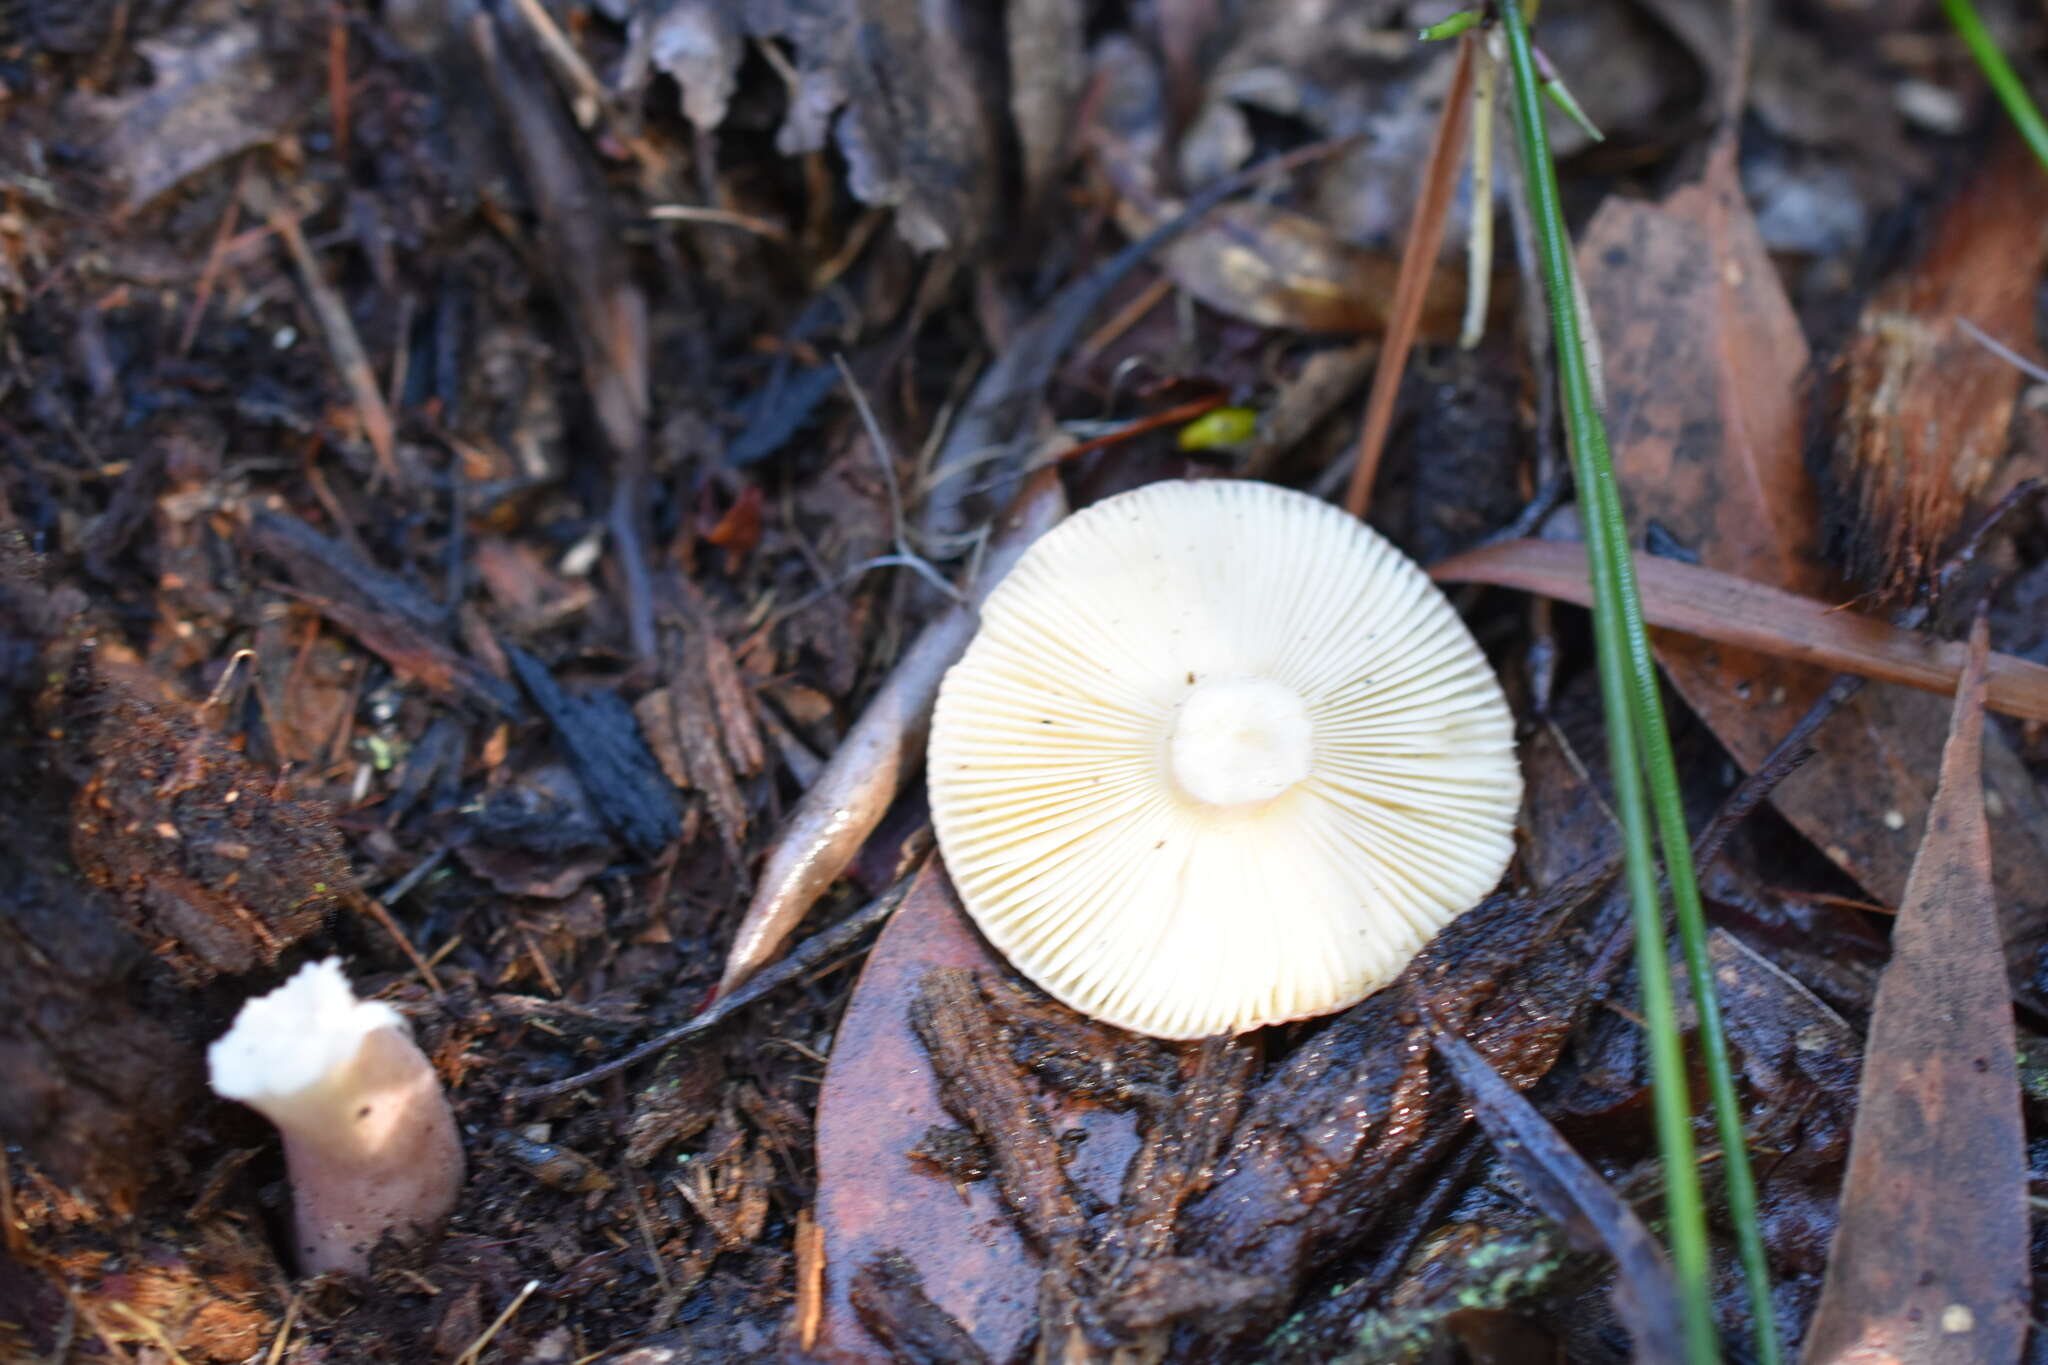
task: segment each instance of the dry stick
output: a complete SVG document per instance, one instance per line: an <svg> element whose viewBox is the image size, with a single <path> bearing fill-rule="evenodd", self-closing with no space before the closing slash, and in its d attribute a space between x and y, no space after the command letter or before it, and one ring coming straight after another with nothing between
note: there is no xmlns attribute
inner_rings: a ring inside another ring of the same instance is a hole
<svg viewBox="0 0 2048 1365"><path fill-rule="evenodd" d="M1192 420L1223 406L1225 399L1222 395L1211 395L1134 419L1112 431L1060 451L1054 458L1059 461L1067 461L1079 456L1116 445L1158 428Z"/></svg>
<svg viewBox="0 0 2048 1365"><path fill-rule="evenodd" d="M1475 33L1469 32L1460 37L1457 63L1426 166L1422 188L1412 216L1396 283L1385 342L1370 394L1345 505L1354 516L1364 516L1391 422L1399 384L1418 329L1427 285L1443 243L1446 222L1472 110L1471 98L1476 48Z"/></svg>
<svg viewBox="0 0 2048 1365"><path fill-rule="evenodd" d="M1472 187L1467 259L1467 301L1459 338L1460 349L1475 349L1483 336L1490 300L1493 259L1493 151L1498 85L1502 64L1491 51L1483 47L1475 56L1477 67L1473 97L1472 142Z"/></svg>
<svg viewBox="0 0 2048 1365"><path fill-rule="evenodd" d="M346 893L345 898L356 910L379 925L395 942L414 967L433 995L439 999L444 993L443 988L429 962L423 957L398 925L386 906L379 899L364 892L357 890Z"/></svg>
<svg viewBox="0 0 2048 1365"><path fill-rule="evenodd" d="M317 261L295 219L280 202L267 215L273 228L285 241L325 337L330 352L352 396L366 436L373 448L382 477L396 485L401 483L394 456L394 425L381 391L345 304L322 277Z"/></svg>
<svg viewBox="0 0 2048 1365"><path fill-rule="evenodd" d="M732 227L781 244L788 244L789 234L785 227L767 219L728 210L677 203L656 205L648 208L647 217L657 221L673 221Z"/></svg>
<svg viewBox="0 0 2048 1365"><path fill-rule="evenodd" d="M1149 284L1132 300L1080 344L1075 353L1076 362L1083 366L1090 365L1100 353L1135 326L1175 289L1177 282L1170 272L1163 272Z"/></svg>
<svg viewBox="0 0 2048 1365"><path fill-rule="evenodd" d="M180 357L189 355L239 223L242 196L246 187L249 172L246 160L238 173L236 188L229 200L195 288L193 301L177 342L176 352Z"/></svg>
<svg viewBox="0 0 2048 1365"><path fill-rule="evenodd" d="M326 75L333 130L335 157L338 164L346 167L349 163L351 147L351 106L348 66L349 45L347 15L338 0L330 7Z"/></svg>
<svg viewBox="0 0 2048 1365"><path fill-rule="evenodd" d="M456 1360L455 1365L474 1365L481 1357L481 1353L493 1338L511 1319L525 1302L540 1286L541 1282L536 1279L528 1281L481 1335L466 1348Z"/></svg>
<svg viewBox="0 0 2048 1365"><path fill-rule="evenodd" d="M684 1040L718 1025L731 1015L816 968L886 919L904 899L923 863L922 859L883 895L826 930L812 936L783 959L766 968L686 1022L660 1034L619 1057L566 1079L508 1092L507 1102L517 1104L559 1095L591 1085L650 1058Z"/></svg>

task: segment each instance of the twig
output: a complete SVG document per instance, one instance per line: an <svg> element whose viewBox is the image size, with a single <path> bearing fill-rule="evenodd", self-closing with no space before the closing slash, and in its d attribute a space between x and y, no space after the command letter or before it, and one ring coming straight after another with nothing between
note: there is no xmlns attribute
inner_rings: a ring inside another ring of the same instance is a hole
<svg viewBox="0 0 2048 1365"><path fill-rule="evenodd" d="M1482 338L1490 300L1494 242L1493 147L1497 90L1501 63L1491 47L1483 44L1475 59L1477 67L1473 92L1471 187L1467 261L1467 300L1458 343L1462 349L1474 349Z"/></svg>
<svg viewBox="0 0 2048 1365"><path fill-rule="evenodd" d="M398 945L436 998L443 996L443 989L430 963L423 958L392 917L387 907L376 898L358 890L347 893L346 897L356 909L378 924Z"/></svg>
<svg viewBox="0 0 2048 1365"><path fill-rule="evenodd" d="M1083 366L1092 364L1094 358L1138 323L1175 289L1177 282L1170 273L1162 272L1121 309L1092 333L1075 350L1075 360Z"/></svg>
<svg viewBox="0 0 2048 1365"><path fill-rule="evenodd" d="M1054 458L1060 462L1116 445L1158 428L1192 420L1223 406L1226 398L1220 393L1184 403L1129 421L1108 432L1060 451Z"/></svg>
<svg viewBox="0 0 2048 1365"><path fill-rule="evenodd" d="M807 1352L814 1347L822 1320L824 1297L825 1246L822 1225L815 1221L809 1209L801 1209L798 1214L794 1243L797 1266L796 1304L794 1311L799 1348Z"/></svg>
<svg viewBox="0 0 2048 1365"><path fill-rule="evenodd" d="M278 1365L300 1312L303 1300L295 1291L288 1301L286 1312L265 1359L265 1365Z"/></svg>
<svg viewBox="0 0 2048 1365"><path fill-rule="evenodd" d="M348 79L349 36L347 15L343 5L338 0L330 5L326 77L333 131L336 164L346 167L349 161L351 142L351 95Z"/></svg>
<svg viewBox="0 0 2048 1365"><path fill-rule="evenodd" d="M594 113L602 115L609 113L610 105L605 87L538 0L513 0L514 5L552 61L580 96L590 104Z"/></svg>
<svg viewBox="0 0 2048 1365"><path fill-rule="evenodd" d="M177 355L188 355L196 339L196 334L209 303L239 222L242 194L248 174L246 160L238 176L236 190L230 197L195 288L193 301L177 343Z"/></svg>
<svg viewBox="0 0 2048 1365"><path fill-rule="evenodd" d="M1426 288L1441 249L1448 212L1472 107L1471 93L1477 43L1472 32L1462 34L1450 89L1433 139L1421 187L1411 219L1389 315L1386 337L1371 389L1345 506L1354 516L1363 517L1391 423L1395 399L1419 325Z"/></svg>
<svg viewBox="0 0 2048 1365"><path fill-rule="evenodd" d="M789 234L786 228L766 219L723 209L680 204L653 205L646 215L651 219L662 221L677 221L737 228L779 243L789 242Z"/></svg>
<svg viewBox="0 0 2048 1365"><path fill-rule="evenodd" d="M454 1365L474 1365L480 1358L482 1350L490 1341L510 1320L527 1299L540 1287L540 1281L536 1279L528 1281L495 1320L456 1359Z"/></svg>
<svg viewBox="0 0 2048 1365"><path fill-rule="evenodd" d="M648 1261L660 1291L655 1313L647 1328L648 1332L657 1331L665 1326L676 1305L676 1298L647 1207L647 1202L638 1182L638 1173L628 1163L621 1166L619 1178L627 1191L636 1227L645 1244Z"/></svg>
<svg viewBox="0 0 2048 1365"><path fill-rule="evenodd" d="M786 957L764 969L684 1023L662 1033L617 1058L566 1079L510 1092L506 1100L515 1104L553 1097L594 1084L648 1059L697 1034L709 1030L756 1001L804 975L849 946L889 916L904 899L923 860L880 897L828 929L812 936Z"/></svg>
<svg viewBox="0 0 2048 1365"><path fill-rule="evenodd" d="M964 602L964 595L911 547L891 444L882 429L862 386L858 382L843 354L834 352L833 360L851 397L870 443L874 447L889 504L895 555L883 558L910 568L943 596L955 602Z"/></svg>
<svg viewBox="0 0 2048 1365"><path fill-rule="evenodd" d="M161 1324L150 1318L128 1303L116 1300L108 1304L109 1308L126 1319L160 1351L172 1365L190 1365L189 1359L180 1352Z"/></svg>
<svg viewBox="0 0 2048 1365"><path fill-rule="evenodd" d="M345 303L322 276L319 266L295 218L280 203L267 214L272 227L285 241L334 360L350 393L383 477L395 486L401 483L394 453L395 438L393 421Z"/></svg>
<svg viewBox="0 0 2048 1365"><path fill-rule="evenodd" d="M2028 359L1988 334L1968 318L1959 317L1955 320L1959 328L1985 348L2014 366L2029 378L2037 382L2048 383L2048 369Z"/></svg>

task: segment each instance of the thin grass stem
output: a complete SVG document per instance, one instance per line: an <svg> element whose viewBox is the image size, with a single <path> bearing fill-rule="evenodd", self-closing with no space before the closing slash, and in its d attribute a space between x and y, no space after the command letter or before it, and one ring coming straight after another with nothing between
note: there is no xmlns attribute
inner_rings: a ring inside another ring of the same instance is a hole
<svg viewBox="0 0 2048 1365"><path fill-rule="evenodd" d="M2048 170L2048 126L2019 77L1984 24L1970 0L1941 0L1943 8L2024 139L2044 167Z"/></svg>
<svg viewBox="0 0 2048 1365"><path fill-rule="evenodd" d="M1500 10L1513 77L1513 107L1554 333L1571 455L1580 497L1595 604L1595 636L1617 811L1623 827L1626 884L1633 904L1638 968L1651 1065L1654 1118L1666 1175L1666 1202L1673 1269L1678 1285L1688 1359L1693 1365L1711 1365L1719 1360L1719 1342L1713 1321L1705 1208L1691 1130L1691 1107L1664 930L1644 761L1656 768L1658 756L1677 790L1660 713L1646 712L1640 701L1646 686L1631 636L1645 636L1604 427L1581 340L1568 242L1544 117L1540 80L1518 0L1502 0ZM1660 747L1644 753L1645 732L1653 715ZM1654 697L1655 674L1650 672L1646 685Z"/></svg>

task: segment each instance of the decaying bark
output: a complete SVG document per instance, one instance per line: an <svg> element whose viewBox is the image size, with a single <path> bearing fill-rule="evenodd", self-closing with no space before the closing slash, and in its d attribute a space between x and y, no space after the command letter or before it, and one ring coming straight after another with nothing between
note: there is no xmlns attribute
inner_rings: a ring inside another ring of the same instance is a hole
<svg viewBox="0 0 2048 1365"><path fill-rule="evenodd" d="M912 1021L929 1051L947 1109L978 1138L1003 1197L1043 1264L1038 1307L1041 1356L1066 1361L1155 1361L1165 1358L1170 1321L1229 1313L1249 1298L1271 1290L1269 1282L1172 1255L1181 1209L1205 1187L1237 1116L1258 1054L1250 1044L1225 1038L1179 1048L1107 1029L995 977L944 968L928 975L912 1008ZM1139 1113L1140 1144L1125 1171L1121 1198L1107 1210L1067 1174L1070 1149L1053 1126L1032 1082L1033 1073L1072 1099Z"/></svg>
<svg viewBox="0 0 2048 1365"><path fill-rule="evenodd" d="M1106 1030L993 975L944 968L927 974L911 1013L949 1112L976 1137L1004 1203L1044 1265L1038 1307L1041 1356L1073 1361L1225 1360L1254 1348L1314 1272L1354 1246L1442 1157L1470 1119L1461 1090L1433 1055L1424 1015L1463 1034L1511 1084L1524 1089L1549 1071L1591 989L1585 961L1561 927L1607 880L1606 870L1565 881L1544 898L1500 894L1452 924L1394 985L1334 1020L1253 1090L1257 1053L1247 1040L1214 1039L1179 1048ZM1052 1121L1041 1084L1065 1099L1137 1112L1141 1137L1114 1207L1104 1208L1067 1172L1070 1150Z"/></svg>
<svg viewBox="0 0 2048 1365"><path fill-rule="evenodd" d="M197 1040L218 1027L218 1008L184 988L273 963L287 946L314 930L347 881L339 838L322 803L296 801L278 782L199 724L193 707L91 656L83 601L73 592L44 588L37 564L0 510L0 752L0 951L0 1141L20 1145L31 1164L118 1213L130 1211L158 1174L172 1134L201 1093L203 1074Z"/></svg>
<svg viewBox="0 0 2048 1365"><path fill-rule="evenodd" d="M1228 1330L1188 1337L1175 1359L1221 1359L1270 1328L1313 1270L1357 1243L1406 1187L1437 1162L1470 1119L1461 1090L1433 1055L1421 1005L1447 1030L1461 1033L1511 1084L1524 1089L1550 1071L1591 986L1574 948L1559 931L1565 912L1583 903L1602 880L1572 879L1542 900L1500 893L1452 923L1392 986L1357 1005L1304 1045L1256 1093L1234 1133L1213 1185L1188 1211L1180 1252L1223 1270L1268 1279L1272 1293L1249 1301Z"/></svg>
<svg viewBox="0 0 2048 1365"><path fill-rule="evenodd" d="M63 781L47 743L50 678L64 678L79 641L68 628L85 604L73 594L44 591L38 567L0 510L0 747L9 757L0 770L0 986L0 1137L60 1181L78 1186L120 1210L131 1209L155 1166L162 1143L201 1081L197 1053L187 1053L169 1026L167 976L123 928L116 903L71 872L65 801L50 799L51 787Z"/></svg>

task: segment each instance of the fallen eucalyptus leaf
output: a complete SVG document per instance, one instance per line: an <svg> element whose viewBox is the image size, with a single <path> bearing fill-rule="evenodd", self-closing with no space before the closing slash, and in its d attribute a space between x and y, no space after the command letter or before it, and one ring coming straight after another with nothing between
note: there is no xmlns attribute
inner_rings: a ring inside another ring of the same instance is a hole
<svg viewBox="0 0 2048 1365"><path fill-rule="evenodd" d="M1809 663L1937 693L1952 693L1967 663L1967 648L1817 600L1681 561L1637 553L1634 561L1646 619L1651 625L1801 663ZM1485 546L1434 566L1430 575L1439 582L1477 582L1520 589L1585 606L1592 600L1584 552L1577 543L1524 539ZM2048 720L2048 667L1996 653L1989 661L1987 704L1994 710L2026 720Z"/></svg>
<svg viewBox="0 0 2048 1365"><path fill-rule="evenodd" d="M1893 932L1893 957L1881 980L1868 1034L1847 1178L1823 1293L1808 1333L1803 1359L1813 1365L1843 1360L1965 1360L1990 1365L2017 1360L2027 1330L2030 1277L2027 1149L2021 1111L2014 1021L2006 985L1985 810L1981 748L1989 629L1981 618L1972 633L1970 666L1959 689L1937 794Z"/></svg>

